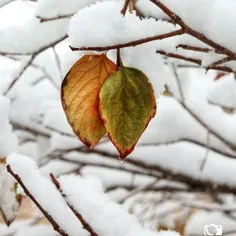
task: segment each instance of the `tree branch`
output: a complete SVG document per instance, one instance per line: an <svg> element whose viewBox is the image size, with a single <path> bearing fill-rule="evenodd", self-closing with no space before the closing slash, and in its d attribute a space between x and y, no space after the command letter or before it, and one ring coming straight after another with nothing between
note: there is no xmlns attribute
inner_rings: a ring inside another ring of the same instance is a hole
<svg viewBox="0 0 236 236"><path fill-rule="evenodd" d="M164 55L164 56L173 58L180 59L185 61L194 63L198 65L201 65L202 61L201 63L201 60L193 58L183 56L183 55L173 53L169 53L162 50L157 50L156 52L159 54Z"/></svg>
<svg viewBox="0 0 236 236"><path fill-rule="evenodd" d="M165 5L159 0L150 0L151 2L157 6L165 13L166 13L174 23L179 25L185 33L190 35L195 38L210 46L222 54L224 54L230 57L234 60L236 59L236 54L227 48L215 42L207 37L203 34L196 31L190 27L177 15L173 12Z"/></svg>
<svg viewBox="0 0 236 236"><path fill-rule="evenodd" d="M9 85L4 94L6 96L10 90L14 87L15 84L20 78L25 71L32 63L36 56L37 56L42 52L46 50L51 47L55 47L54 46L67 38L67 36L63 36L62 38L58 39L55 41L42 47L36 51L31 54L16 54L12 53L0 52L0 55L31 55L31 59L27 62L19 73L14 79L12 83ZM58 86L54 84L54 83L53 79L52 82L58 89ZM51 78L50 76L49 78Z"/></svg>
<svg viewBox="0 0 236 236"><path fill-rule="evenodd" d="M35 55L33 55L23 66L16 76L13 77L15 77L6 90L3 94L5 97L8 93L13 87L22 75L30 65L34 59L35 57Z"/></svg>
<svg viewBox="0 0 236 236"><path fill-rule="evenodd" d="M92 228L84 219L81 214L80 214L75 210L73 206L72 206L68 203L66 195L64 194L63 193L61 189L59 181L57 180L55 176L51 173L50 176L52 180L52 181L56 187L59 191L66 202L68 206L73 212L80 221L84 228L85 229L90 233L90 236L98 236L98 235Z"/></svg>
<svg viewBox="0 0 236 236"><path fill-rule="evenodd" d="M49 18L42 18L39 16L35 16L39 19L40 19L41 24L42 23L50 21L58 20L62 19L66 19L72 17L73 15L74 14L69 14L67 15L63 15L55 17Z"/></svg>
<svg viewBox="0 0 236 236"><path fill-rule="evenodd" d="M205 48L198 47L184 44L180 44L176 46L176 49L181 48L186 50L198 52L202 52L207 53L213 51L213 49Z"/></svg>
<svg viewBox="0 0 236 236"><path fill-rule="evenodd" d="M179 59L184 61L193 63L200 66L202 65L202 61L199 59L192 58L190 57L186 57L182 55L174 53L169 53L162 50L157 50L156 52L159 54L166 56L168 58L172 58ZM213 65L211 66L206 67L206 70L217 70L227 72L229 73L234 71L228 67L224 66L217 66Z"/></svg>
<svg viewBox="0 0 236 236"><path fill-rule="evenodd" d="M124 6L123 7L121 11L121 15L122 14L125 16L127 10L130 2L130 0L125 0Z"/></svg>
<svg viewBox="0 0 236 236"><path fill-rule="evenodd" d="M97 51L105 51L115 49L129 47L133 47L142 44L152 41L166 39L164 38L169 38L180 35L184 34L184 30L180 29L172 32L159 35L142 39L132 41L127 43L114 45L110 46L96 47L85 47L77 48L70 46L71 50L74 51L84 51L88 50Z"/></svg>
<svg viewBox="0 0 236 236"><path fill-rule="evenodd" d="M214 62L207 67L207 69L209 68L213 68L212 67L220 65L224 63L229 62L233 60L232 58L227 56L228 57L226 57L215 62Z"/></svg>
<svg viewBox="0 0 236 236"><path fill-rule="evenodd" d="M205 189L206 190L207 189L224 193L236 193L236 188L223 184L218 184L216 187L215 183L207 180L203 180L195 179L184 173L176 173L166 168L157 165L147 164L144 162L140 161L136 161L135 157L131 159L127 158L126 163L132 164L135 167L141 168L147 171L157 178L161 178L175 181L184 183L188 185L193 188ZM86 154L93 153L98 154L102 156L113 160L117 160L118 156L115 154L102 150L93 149L91 150L83 148L79 148L75 149L67 150L67 153L76 151L80 153L88 153Z"/></svg>
<svg viewBox="0 0 236 236"><path fill-rule="evenodd" d="M64 232L52 217L52 216L48 214L48 213L38 202L35 198L30 192L24 184L21 179L18 175L14 173L10 166L11 165L7 165L7 170L16 180L21 186L22 187L24 191L27 195L35 204L40 210L48 220L50 222L54 229L56 231L63 236L70 236L65 232Z"/></svg>

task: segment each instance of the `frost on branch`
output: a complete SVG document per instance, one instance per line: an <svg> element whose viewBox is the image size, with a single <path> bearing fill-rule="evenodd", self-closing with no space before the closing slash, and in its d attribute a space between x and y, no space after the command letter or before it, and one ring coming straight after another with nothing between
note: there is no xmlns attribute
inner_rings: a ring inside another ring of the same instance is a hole
<svg viewBox="0 0 236 236"><path fill-rule="evenodd" d="M122 206L111 201L104 193L101 183L98 179L89 177L85 178L78 176L71 175L67 176L62 176L58 179L55 179L52 174L52 180L46 177L41 176L33 160L27 157L16 154L11 154L7 159L8 170L16 179L23 188L28 196L33 200L57 231L62 235L67 235L71 236L80 234L81 235L88 235L85 229L89 232L94 232L90 235L115 236L136 236L140 235L151 236L177 236L180 234L173 232L164 232L156 233L142 227L136 218L125 211Z"/></svg>

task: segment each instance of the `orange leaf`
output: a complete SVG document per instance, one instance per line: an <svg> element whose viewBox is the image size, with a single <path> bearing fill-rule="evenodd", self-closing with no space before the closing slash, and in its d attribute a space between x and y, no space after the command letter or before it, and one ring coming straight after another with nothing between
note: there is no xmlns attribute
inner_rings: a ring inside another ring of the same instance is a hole
<svg viewBox="0 0 236 236"><path fill-rule="evenodd" d="M117 70L117 66L103 54L101 55L85 55L73 65L71 69L66 76L62 84L61 93L61 98L63 107L67 117L69 123L73 129L74 132L82 142L86 145L91 148L95 146L106 133L106 130L102 120L101 119L98 110L98 102L99 92L102 85L106 78L112 73Z"/></svg>

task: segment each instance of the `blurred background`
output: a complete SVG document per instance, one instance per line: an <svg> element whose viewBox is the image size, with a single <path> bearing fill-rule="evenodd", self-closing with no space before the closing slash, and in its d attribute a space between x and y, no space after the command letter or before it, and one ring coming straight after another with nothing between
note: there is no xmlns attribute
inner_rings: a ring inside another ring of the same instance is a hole
<svg viewBox="0 0 236 236"><path fill-rule="evenodd" d="M42 174L46 176L52 173L57 176L64 174L75 173L84 176L97 176L102 180L105 191L111 199L122 204L131 214L135 214L145 227L155 230L174 230L185 236L196 236L204 235L207 224L216 224L218 232L212 235L223 235L236 235L236 203L235 198L236 186L236 86L234 73L210 71L206 73L205 69L199 68L192 64L172 59L167 60L159 55L165 73L166 89L158 99L157 113L138 143L134 151L124 163L120 162L117 152L106 136L95 149L89 150L76 138L66 120L60 101L60 86L64 76L73 63L78 60L81 54L70 51L66 37L66 31L70 16L75 12L66 11L63 17L55 19L35 1L18 1L0 0L0 121L4 122L7 118L6 126L0 124L0 158L14 151L35 159ZM33 230L37 228L42 235L57 235L52 231L46 231L50 226L30 200L24 197L15 221L8 228L0 217L0 236L36 235ZM208 231L214 233L215 226L208 226Z"/></svg>

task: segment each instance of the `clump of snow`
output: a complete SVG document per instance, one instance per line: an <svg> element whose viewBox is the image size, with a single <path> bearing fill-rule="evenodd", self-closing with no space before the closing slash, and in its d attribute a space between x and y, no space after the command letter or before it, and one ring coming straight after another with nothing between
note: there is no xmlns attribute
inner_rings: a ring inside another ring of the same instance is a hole
<svg viewBox="0 0 236 236"><path fill-rule="evenodd" d="M58 234L54 231L53 230L51 226L45 225L35 225L31 227L23 227L14 235L17 236L33 236L31 235L38 236L58 236Z"/></svg>
<svg viewBox="0 0 236 236"><path fill-rule="evenodd" d="M10 107L10 102L7 98L0 95L0 140L0 157L4 157L13 152L17 151L18 147L18 141L16 136L12 131L12 126L10 125L8 116Z"/></svg>
<svg viewBox="0 0 236 236"><path fill-rule="evenodd" d="M166 22L158 21L150 18L141 20L134 14L127 12L124 18L120 11L123 6L123 2L111 1L105 2L99 2L96 4L79 10L77 14L70 20L68 33L69 39L71 46L76 47L84 47L109 46L118 44L127 43L131 41L153 36L161 34L170 32L176 29L173 25Z"/></svg>
<svg viewBox="0 0 236 236"><path fill-rule="evenodd" d="M7 224L9 224L14 220L17 215L19 206L19 203L16 197L16 193L14 190L14 186L15 182L12 176L8 173L6 169L5 164L1 163L0 164L0 211L2 211L5 220Z"/></svg>
<svg viewBox="0 0 236 236"><path fill-rule="evenodd" d="M9 26L0 30L0 52L10 53L23 54L30 54L36 52L41 48L46 47L44 46L55 42L62 38L66 36L66 28L68 23L68 19L63 19L56 21L45 22L44 24L40 23L39 19L32 18L22 25Z"/></svg>
<svg viewBox="0 0 236 236"><path fill-rule="evenodd" d="M224 107L229 107L236 108L236 86L235 79L233 74L228 74L230 75L226 75L218 80L213 82L212 86L209 90L209 92L208 97L209 101L215 104L220 105Z"/></svg>
<svg viewBox="0 0 236 236"><path fill-rule="evenodd" d="M78 10L97 2L99 0L66 0L68 1L60 0L39 0L36 10L36 16L43 18L53 18L63 16L68 16L73 14Z"/></svg>
<svg viewBox="0 0 236 236"><path fill-rule="evenodd" d="M159 8L154 6L154 4L150 1L142 0L138 0L135 2L135 6L139 13L140 13L145 16L150 17L152 17L158 19L169 19L169 17Z"/></svg>

